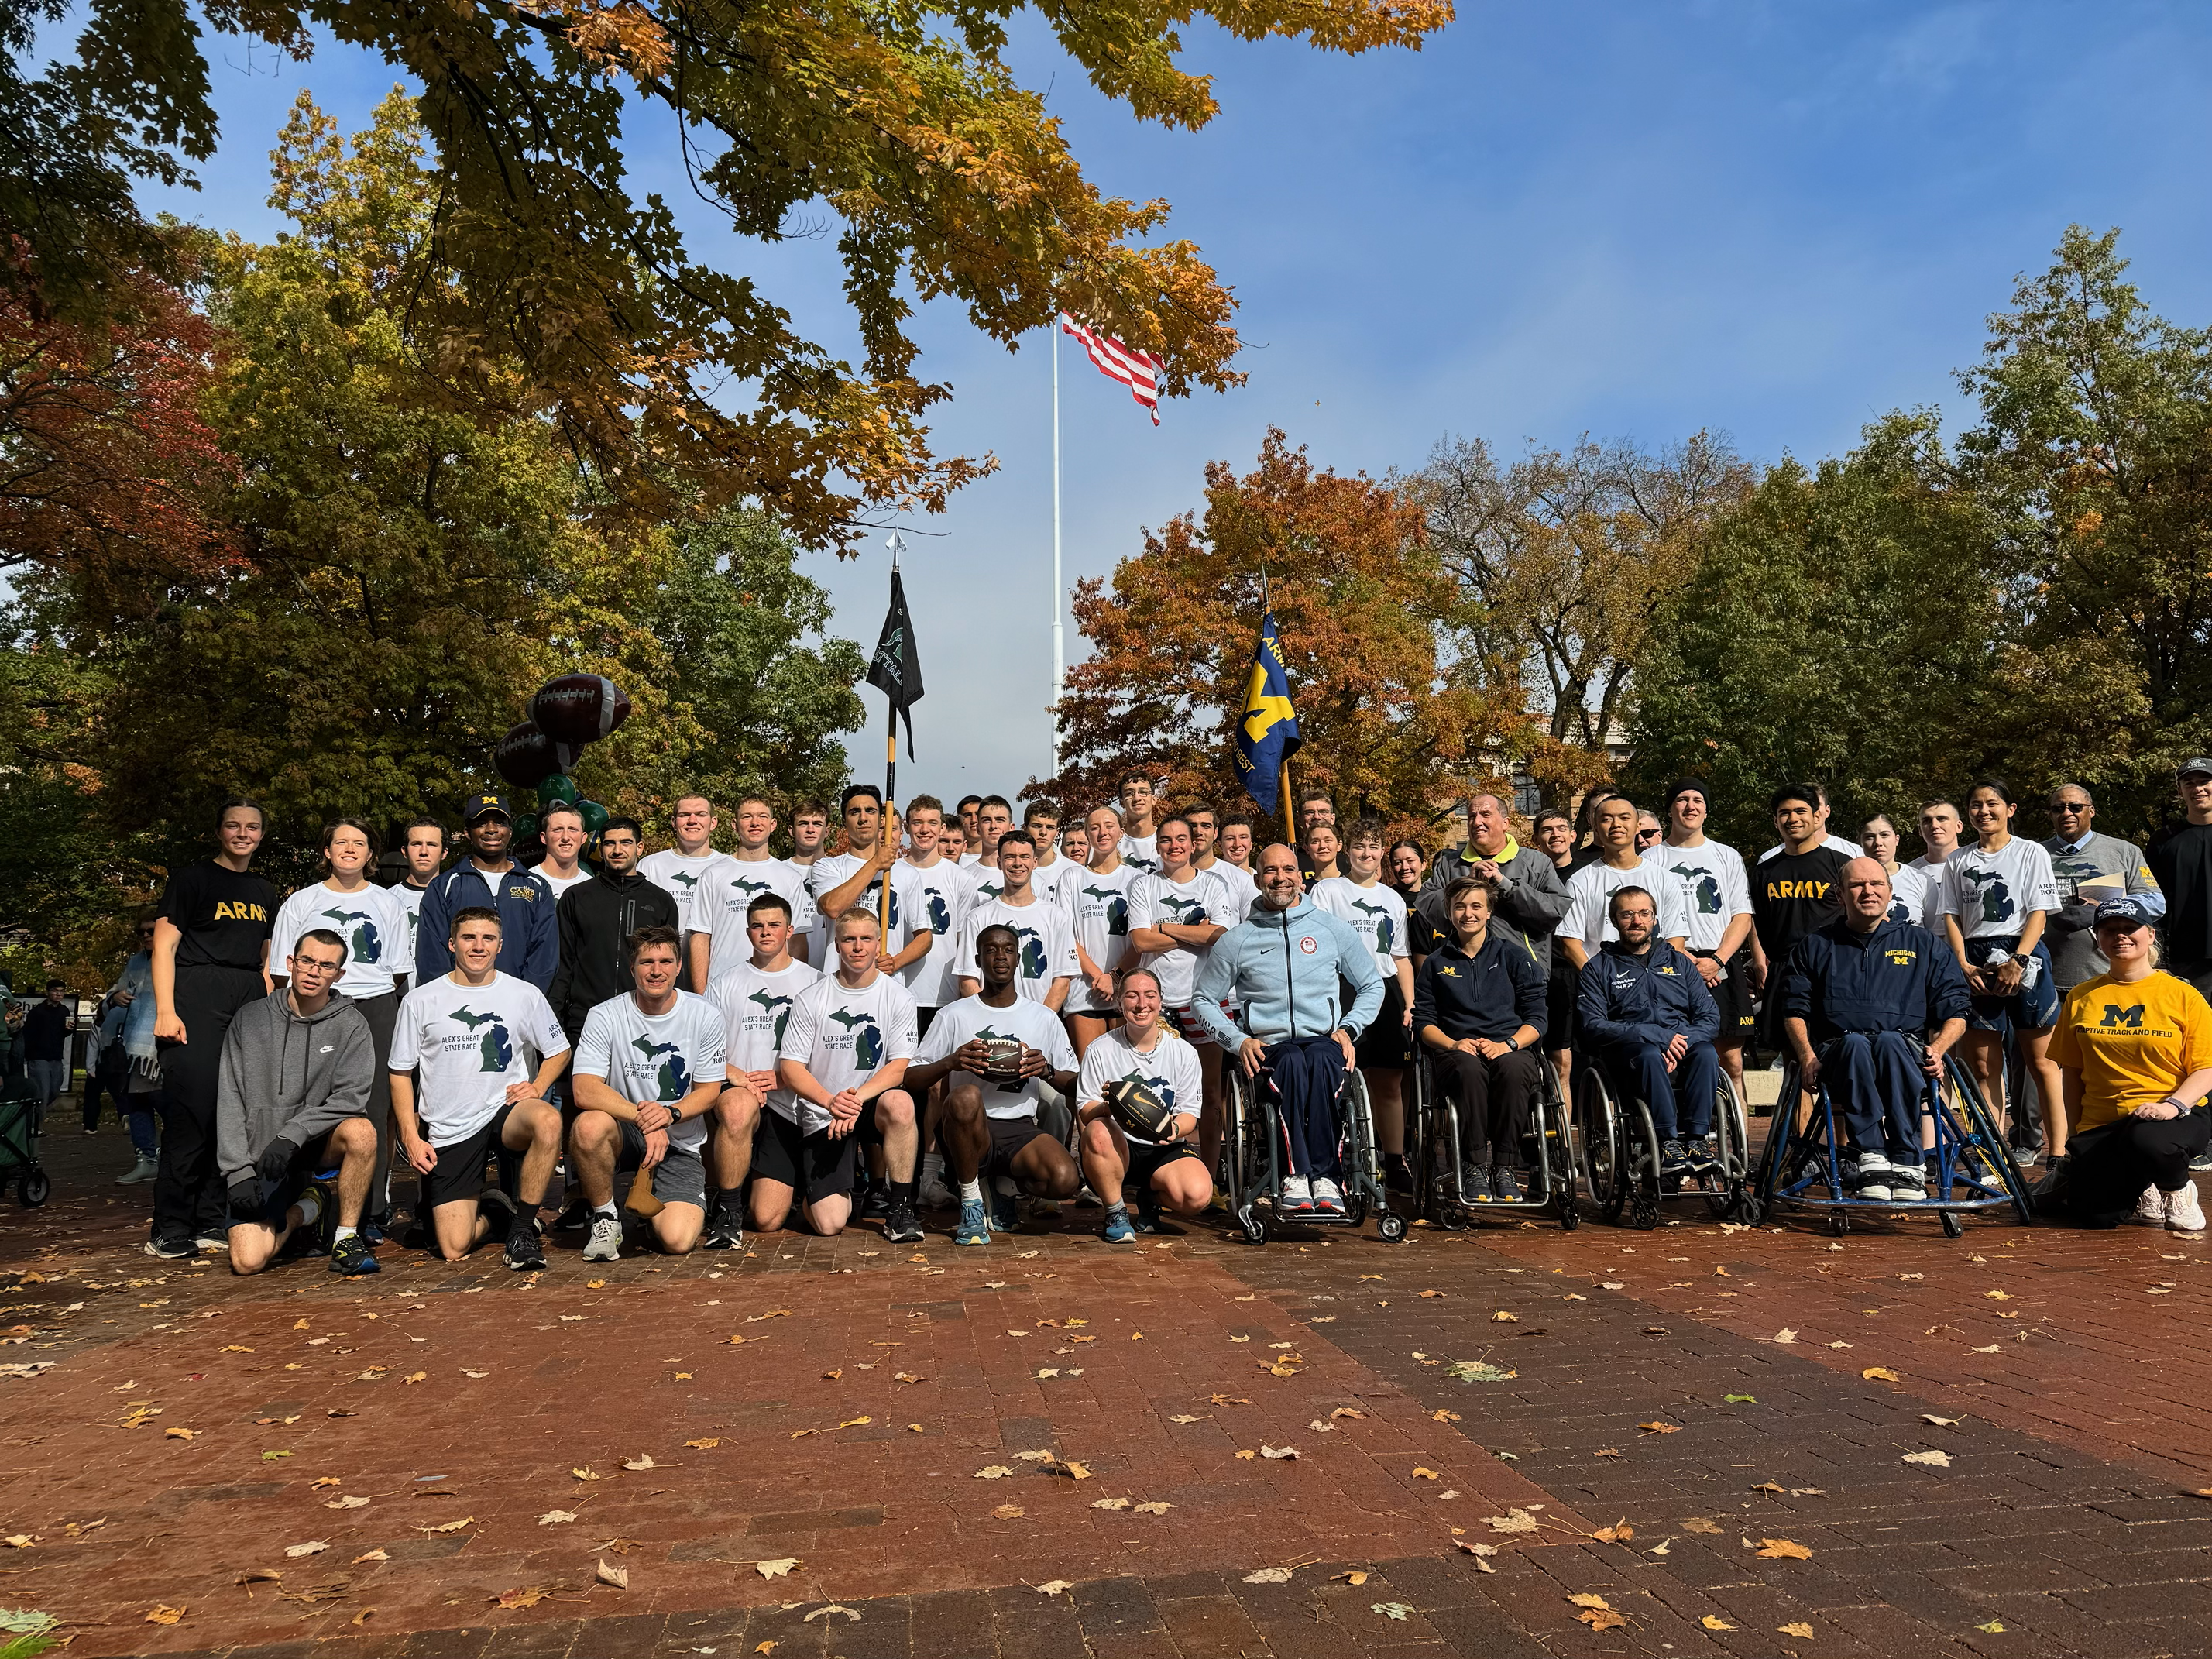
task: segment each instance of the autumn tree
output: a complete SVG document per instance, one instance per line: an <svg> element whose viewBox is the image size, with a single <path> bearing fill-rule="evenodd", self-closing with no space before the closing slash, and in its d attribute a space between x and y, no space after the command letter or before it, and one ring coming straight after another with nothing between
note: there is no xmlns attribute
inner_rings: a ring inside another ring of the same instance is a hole
<svg viewBox="0 0 2212 1659"><path fill-rule="evenodd" d="M1421 509L1368 478L1320 470L1279 430L1269 430L1253 471L1239 477L1226 461L1206 465L1204 514L1176 517L1115 568L1110 587L1095 578L1079 584L1073 612L1093 655L1069 671L1059 714L1064 772L1044 784L1076 806L1109 798L1122 769L1140 764L1169 779L1169 794L1244 803L1228 725L1242 714L1258 621L1273 605L1304 743L1294 763L1294 785L1329 789L1344 813L1370 812L1406 826L1424 824L1465 781L1510 773L1523 724L1511 708L1473 685L1462 661L1458 592L1424 532Z"/></svg>
<svg viewBox="0 0 2212 1659"><path fill-rule="evenodd" d="M1601 446L1586 439L1568 451L1536 450L1504 468L1482 441L1455 437L1438 444L1423 471L1401 485L1423 508L1435 553L1471 605L1475 653L1493 691L1519 696L1543 725L1545 739L1531 746L1526 764L1552 799L1605 777L1607 738L1631 705L1633 681L1655 605L1696 570L1703 528L1747 488L1751 472L1723 441L1705 433L1656 454L1624 442Z"/></svg>
<svg viewBox="0 0 2212 1659"><path fill-rule="evenodd" d="M809 542L838 538L861 502L936 505L988 462L931 457L924 415L948 390L923 378L908 322L917 301L950 300L988 336L1010 343L1065 309L1163 358L1168 393L1234 384L1232 299L1191 242L1163 235L1168 204L1103 196L1085 176L1043 95L1021 84L1006 57L1015 6L732 4L727 0L508 0L426 8L400 0L221 0L201 9L209 25L306 58L318 35L378 55L416 82L441 191L404 289L410 328L440 342L438 379L464 404L496 390L512 360L564 441L596 462L608 497L635 499L671 472L714 503L744 498L775 508ZM0 131L21 134L36 186L0 192L0 237L27 250L0 272L40 295L97 278L102 234L129 214L118 189L132 176L179 177L216 143L200 25L175 0L86 0L75 58L28 77L33 27L1 35ZM1187 66L1182 31L1196 14L1237 40L1298 39L1338 52L1418 45L1451 18L1450 0L1149 1L1039 6L1038 16L1097 90L1140 119L1196 130L1217 112L1210 77ZM695 258L665 202L633 191L623 150L638 139L665 142L696 191L745 242L834 232L860 353L849 363L798 332L787 311L752 276ZM13 9L58 27L70 11L57 0Z"/></svg>

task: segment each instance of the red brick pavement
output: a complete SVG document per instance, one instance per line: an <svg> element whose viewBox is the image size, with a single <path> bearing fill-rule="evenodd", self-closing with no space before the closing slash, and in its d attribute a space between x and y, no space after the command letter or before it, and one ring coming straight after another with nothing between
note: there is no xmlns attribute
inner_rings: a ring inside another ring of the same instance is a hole
<svg viewBox="0 0 2212 1659"><path fill-rule="evenodd" d="M54 1363L34 1380L0 1382L0 1533L36 1540L0 1556L0 1605L43 1607L70 1621L76 1651L335 1656L732 1653L958 1656L1722 1652L2199 1652L2212 1508L2181 1494L2204 1483L2203 1247L2135 1230L2103 1236L1981 1225L1956 1243L1916 1227L1886 1234L1725 1231L1704 1217L1653 1232L1506 1227L1383 1247L1369 1237L1243 1247L1198 1233L1169 1249L1114 1252L1080 1235L893 1250L872 1237L762 1242L748 1258L634 1259L597 1270L563 1249L540 1283L386 1248L387 1273L348 1283L301 1263L256 1281L143 1258L134 1195L68 1179L52 1206L0 1231L0 1266L36 1273L0 1291L1 1363ZM1571 1595L1603 1595L1634 1622L1603 1633L1577 1622ZM1811 1561L1761 1561L1739 1539L1785 1534L1814 1549ZM1455 1526L1504 1550L1489 1576L1453 1547ZM1541 1523L1534 1535L1496 1534L1482 1520L1519 1504ZM1516 1376L1462 1382L1446 1363L1477 1358ZM1041 1449L1090 1468L1076 1482L1018 1455ZM1910 1468L1905 1450L1949 1449L1950 1470ZM1632 1544L1585 1538L1619 1516L1636 1528ZM1119 1498L1174 1504L1162 1515L1092 1507ZM599 1560L629 1572L627 1590L592 1585ZM1297 1569L1282 1586L1243 1582L1271 1565ZM751 1564L788 1556L800 1564L771 1581ZM495 1597L532 1588L546 1599L502 1610ZM143 1622L156 1605L185 1609L173 1626ZM1289 1443L1297 1461L1235 1457Z"/></svg>

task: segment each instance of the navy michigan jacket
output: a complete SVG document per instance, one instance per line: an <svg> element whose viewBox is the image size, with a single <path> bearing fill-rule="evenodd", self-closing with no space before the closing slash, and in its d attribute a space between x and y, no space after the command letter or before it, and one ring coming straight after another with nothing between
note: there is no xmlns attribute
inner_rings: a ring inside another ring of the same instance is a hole
<svg viewBox="0 0 2212 1659"><path fill-rule="evenodd" d="M1969 1012L1969 991L1954 951L1929 931L1917 925L1886 918L1871 932L1857 933L1844 920L1829 923L1799 941L1793 951L1783 996L1784 1013L1805 1019L1809 1040L1816 1049L1844 1033L1893 1031L1923 1035Z"/></svg>
<svg viewBox="0 0 2212 1659"><path fill-rule="evenodd" d="M1678 1032L1692 1042L1711 1042L1720 1028L1717 1009L1694 960L1661 939L1643 953L1632 952L1617 941L1605 945L1584 964L1577 988L1577 1014L1582 1035L1598 1048L1632 1048L1646 1044L1664 1048Z"/></svg>

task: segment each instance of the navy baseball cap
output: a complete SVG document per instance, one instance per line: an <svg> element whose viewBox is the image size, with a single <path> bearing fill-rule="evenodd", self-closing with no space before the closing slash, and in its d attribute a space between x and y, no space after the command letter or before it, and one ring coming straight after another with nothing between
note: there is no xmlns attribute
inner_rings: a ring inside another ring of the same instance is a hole
<svg viewBox="0 0 2212 1659"><path fill-rule="evenodd" d="M513 815L504 797L495 793L471 794L464 799L462 816L464 823L471 823L487 813L496 812L511 819Z"/></svg>
<svg viewBox="0 0 2212 1659"><path fill-rule="evenodd" d="M2149 925L2151 918L2133 897L2123 896L2102 901L2094 912L2094 921L2099 927L2109 922L2124 924L2130 928Z"/></svg>

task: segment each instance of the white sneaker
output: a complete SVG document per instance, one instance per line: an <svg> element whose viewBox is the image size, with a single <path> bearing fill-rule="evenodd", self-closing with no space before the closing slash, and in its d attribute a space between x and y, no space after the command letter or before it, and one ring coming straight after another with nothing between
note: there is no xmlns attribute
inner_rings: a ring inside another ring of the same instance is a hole
<svg viewBox="0 0 2212 1659"><path fill-rule="evenodd" d="M2166 1224L2170 1231L2189 1236L2200 1236L2206 1231L2207 1224L2196 1185L2192 1181L2167 1197Z"/></svg>
<svg viewBox="0 0 2212 1659"><path fill-rule="evenodd" d="M1333 1215L1343 1214L1344 1206L1340 1189L1336 1181L1325 1177L1313 1179L1311 1185L1313 1207L1318 1212Z"/></svg>
<svg viewBox="0 0 2212 1659"><path fill-rule="evenodd" d="M611 1261L618 1260L622 1231L619 1218L594 1212L592 1218L590 1235L582 1253L583 1259L588 1261Z"/></svg>
<svg viewBox="0 0 2212 1659"><path fill-rule="evenodd" d="M940 1176L926 1181L919 1190L917 1206L932 1210L957 1207L958 1197Z"/></svg>
<svg viewBox="0 0 2212 1659"><path fill-rule="evenodd" d="M131 1169L117 1178L117 1184L132 1184L154 1179L158 1171L158 1159L152 1155L140 1155Z"/></svg>
<svg viewBox="0 0 2212 1659"><path fill-rule="evenodd" d="M1925 1202L1929 1198L1925 1166L1892 1162L1890 1178L1892 1201L1904 1203Z"/></svg>
<svg viewBox="0 0 2212 1659"><path fill-rule="evenodd" d="M1310 1184L1306 1177L1294 1175L1284 1178L1280 1207L1285 1212L1310 1212L1315 1206Z"/></svg>
<svg viewBox="0 0 2212 1659"><path fill-rule="evenodd" d="M2141 1224L2154 1226L2164 1226L2167 1218L2167 1195L2154 1184L2146 1187L2136 1206L2133 1219Z"/></svg>

